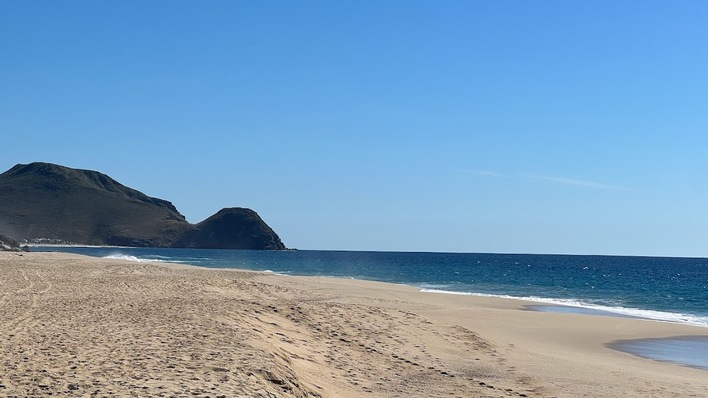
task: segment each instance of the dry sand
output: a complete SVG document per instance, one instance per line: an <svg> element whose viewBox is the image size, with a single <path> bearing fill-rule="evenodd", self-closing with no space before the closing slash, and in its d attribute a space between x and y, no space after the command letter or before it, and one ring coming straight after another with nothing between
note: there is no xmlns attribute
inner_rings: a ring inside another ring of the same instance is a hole
<svg viewBox="0 0 708 398"><path fill-rule="evenodd" d="M708 334L708 328L633 319L526 311L522 301L423 293L411 287L381 283L324 278L288 277L245 271L223 271L102 259L55 253L0 253L0 396L264 397L704 397L708 396L708 372L640 358L604 347L616 339Z"/></svg>

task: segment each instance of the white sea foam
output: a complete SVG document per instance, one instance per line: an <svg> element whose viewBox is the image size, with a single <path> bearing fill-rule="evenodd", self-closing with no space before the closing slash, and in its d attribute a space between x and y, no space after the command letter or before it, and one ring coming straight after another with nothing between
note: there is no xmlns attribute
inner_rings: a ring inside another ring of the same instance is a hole
<svg viewBox="0 0 708 398"><path fill-rule="evenodd" d="M135 256L127 255L119 253L114 253L103 257L103 258L110 259L114 259L131 261L138 262L150 262L150 260L145 259L141 259Z"/></svg>
<svg viewBox="0 0 708 398"><path fill-rule="evenodd" d="M537 302L555 305L589 309L640 318L668 322L680 323L704 327L708 327L708 317L686 314L659 311L617 306L618 307L594 304L575 299L562 299L538 297L534 296L520 297L505 295L449 291L423 288L421 292L472 296L501 298Z"/></svg>
<svg viewBox="0 0 708 398"><path fill-rule="evenodd" d="M140 263L162 263L167 262L162 260L145 258L141 258L127 254L118 253L114 253L102 257L104 258L108 258L116 260L120 260L133 261Z"/></svg>
<svg viewBox="0 0 708 398"><path fill-rule="evenodd" d="M444 288L447 288L451 286L450 284L441 284L427 283L423 283L419 285L424 291L429 290L441 291L445 291Z"/></svg>
<svg viewBox="0 0 708 398"><path fill-rule="evenodd" d="M290 271L275 271L267 269L265 270L259 271L267 274L271 274L281 276L291 276Z"/></svg>
<svg viewBox="0 0 708 398"><path fill-rule="evenodd" d="M190 264L190 262L181 260L170 259L170 257L160 256L150 256L153 257L160 257L158 258L142 258L130 255L119 253L114 253L102 257L108 259L114 259L130 261L136 262L153 263L169 263L186 264Z"/></svg>

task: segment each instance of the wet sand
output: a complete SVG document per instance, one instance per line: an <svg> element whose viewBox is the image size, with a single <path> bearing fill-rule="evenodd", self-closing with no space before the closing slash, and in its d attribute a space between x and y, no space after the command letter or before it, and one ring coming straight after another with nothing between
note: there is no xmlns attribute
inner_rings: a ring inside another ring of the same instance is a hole
<svg viewBox="0 0 708 398"><path fill-rule="evenodd" d="M644 359L612 349L606 345L618 340L680 336L708 336L708 329L639 319L527 311L521 301L479 297L423 293L409 286L328 278L290 277L256 272L223 270L102 259L57 253L2 253L0 260L0 396L33 396L102 397L106 396L167 397L535 397L699 397L708 396L708 371Z"/></svg>

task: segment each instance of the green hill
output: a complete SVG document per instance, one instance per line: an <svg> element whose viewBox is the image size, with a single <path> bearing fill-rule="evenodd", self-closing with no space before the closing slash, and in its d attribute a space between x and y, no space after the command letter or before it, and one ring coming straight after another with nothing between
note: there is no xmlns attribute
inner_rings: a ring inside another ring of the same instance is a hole
<svg viewBox="0 0 708 398"><path fill-rule="evenodd" d="M195 247L257 249L285 249L277 235L258 217L229 218L224 225L206 235L198 231L207 231L202 224L192 225L185 218L169 201L151 197L125 186L108 176L96 171L75 169L48 163L33 163L25 165L19 164L0 175L0 232L17 240L44 241L80 244L133 246L138 247ZM259 236L270 231L269 239L251 239L250 236ZM206 236L213 238L218 244L207 242ZM199 242L190 240L190 236L198 238ZM236 234L229 231L244 231Z"/></svg>

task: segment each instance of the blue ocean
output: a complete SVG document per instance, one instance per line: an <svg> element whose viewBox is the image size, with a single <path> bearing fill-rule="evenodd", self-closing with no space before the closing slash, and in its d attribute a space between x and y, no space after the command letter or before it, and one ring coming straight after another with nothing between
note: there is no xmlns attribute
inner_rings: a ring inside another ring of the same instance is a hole
<svg viewBox="0 0 708 398"><path fill-rule="evenodd" d="M58 247L34 247L35 251L62 251L93 256L142 261L182 263L211 268L236 268L272 272L281 274L347 278L379 281L410 285L431 293L481 295L535 300L547 304L550 309L575 308L577 312L598 312L637 317L708 327L708 259L608 256L432 253L318 251L254 251L136 248Z"/></svg>

